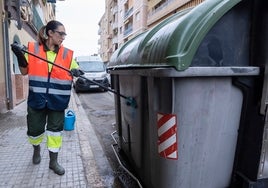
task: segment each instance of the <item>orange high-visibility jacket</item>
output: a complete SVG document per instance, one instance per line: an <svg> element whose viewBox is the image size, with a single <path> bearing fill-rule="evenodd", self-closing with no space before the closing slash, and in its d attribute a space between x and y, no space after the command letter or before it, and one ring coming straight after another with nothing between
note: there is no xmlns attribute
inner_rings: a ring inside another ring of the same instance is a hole
<svg viewBox="0 0 268 188"><path fill-rule="evenodd" d="M46 107L52 110L60 111L66 109L68 105L70 98L71 93L72 77L69 72L58 67L53 66L50 72L49 71L48 63L40 59L29 54L28 57L28 68L29 84L29 88L28 105L35 109L42 109ZM59 50L53 63L65 68L69 70L70 68L73 57L73 51L70 50L61 46ZM39 45L39 43L33 42L28 42L28 51L44 59L47 59L47 54L45 50L43 45Z"/></svg>

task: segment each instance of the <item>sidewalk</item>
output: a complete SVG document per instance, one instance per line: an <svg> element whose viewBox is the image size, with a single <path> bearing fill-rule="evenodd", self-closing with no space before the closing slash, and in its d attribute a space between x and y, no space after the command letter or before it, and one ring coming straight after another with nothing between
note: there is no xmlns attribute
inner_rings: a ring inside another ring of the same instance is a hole
<svg viewBox="0 0 268 188"><path fill-rule="evenodd" d="M46 147L46 139L41 145L41 163L38 165L32 165L32 158L33 148L28 142L26 133L27 129L26 120L26 101L18 105L11 111L5 114L0 114L0 183L0 188L34 188L38 187L45 188L53 187L57 188L62 187L79 188L112 187L113 180L111 178L112 170L102 150L97 138L84 110L81 105L76 93L72 93L69 108L75 111L76 119L75 130L71 131L63 131L63 145L59 154L59 163L64 167L66 172L63 176L56 175L53 171L48 168L49 162L49 158L48 151ZM96 157L102 160L102 168L106 168L106 174L100 175L98 165L96 165ZM93 154L91 147L92 143L96 147L100 148L98 154Z"/></svg>

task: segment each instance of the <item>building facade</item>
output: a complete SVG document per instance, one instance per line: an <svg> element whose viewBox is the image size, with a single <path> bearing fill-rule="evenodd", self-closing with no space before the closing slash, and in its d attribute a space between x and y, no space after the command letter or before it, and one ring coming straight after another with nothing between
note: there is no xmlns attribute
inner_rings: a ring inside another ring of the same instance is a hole
<svg viewBox="0 0 268 188"><path fill-rule="evenodd" d="M101 18L99 23L100 29L99 33L100 37L99 43L100 47L99 53L104 61L108 62L113 52L121 46L127 41L134 37L159 23L166 18L172 15L181 10L191 7L195 6L205 0L106 0L105 4L106 4L104 16Z"/></svg>
<svg viewBox="0 0 268 188"><path fill-rule="evenodd" d="M107 62L110 56L111 56L111 52L110 48L112 40L111 41L108 32L109 34L109 17L110 11L108 11L108 5L106 2L105 8L105 12L99 22L99 26L98 35L100 35L100 37L98 41L99 46L101 46L103 50L99 50L99 52L98 52L102 58L103 61L106 62Z"/></svg>
<svg viewBox="0 0 268 188"><path fill-rule="evenodd" d="M10 45L15 41L27 46L28 41L33 41L37 39L37 34L39 29L49 21L55 18L55 1L51 0L1 0L0 4L2 12L1 16L2 24L0 27L0 55L1 53L0 68L0 114L14 108L18 104L25 100L27 98L28 90L28 77L20 74L18 63L16 57L11 50Z"/></svg>

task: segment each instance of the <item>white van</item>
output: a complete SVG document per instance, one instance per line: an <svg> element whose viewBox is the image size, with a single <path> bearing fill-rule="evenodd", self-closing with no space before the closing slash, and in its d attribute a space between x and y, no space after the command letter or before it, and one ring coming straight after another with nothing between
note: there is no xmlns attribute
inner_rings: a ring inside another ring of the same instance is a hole
<svg viewBox="0 0 268 188"><path fill-rule="evenodd" d="M98 56L92 55L94 56L79 56L75 58L75 59L79 65L80 69L84 71L85 73L86 74L82 75L88 79L79 78L81 77L76 78L73 85L76 92L85 91L95 91L97 90L106 91L108 90L104 89L98 85L91 82L88 80L92 80L104 86L105 87L109 87L110 85L108 77L109 77L108 73L106 71L106 67L104 63L100 57Z"/></svg>

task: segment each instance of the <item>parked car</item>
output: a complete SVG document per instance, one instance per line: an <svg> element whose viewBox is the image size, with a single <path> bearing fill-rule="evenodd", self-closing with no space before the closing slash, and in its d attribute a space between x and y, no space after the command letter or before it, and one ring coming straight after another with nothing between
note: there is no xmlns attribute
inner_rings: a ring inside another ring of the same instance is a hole
<svg viewBox="0 0 268 188"><path fill-rule="evenodd" d="M74 78L74 82L73 86L75 90L77 93L83 91L106 91L108 90L103 88L98 85L99 84L100 84L105 87L108 88L110 85L108 77L109 77L108 73L106 71L106 67L104 63L100 57L98 56L78 56L80 57L76 57L76 60L79 65L80 69L86 73L82 76L88 79L85 79L80 77L76 78ZM90 82L90 80L94 80L92 81L99 83L97 84Z"/></svg>

